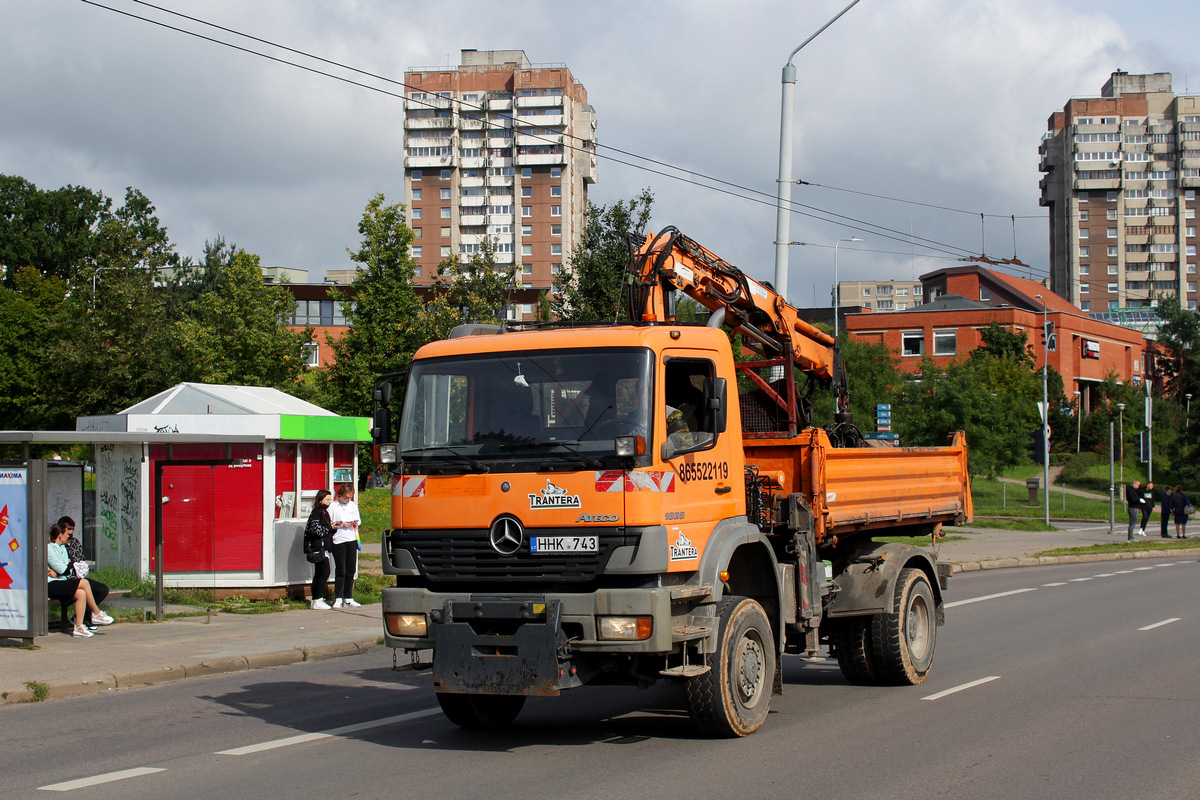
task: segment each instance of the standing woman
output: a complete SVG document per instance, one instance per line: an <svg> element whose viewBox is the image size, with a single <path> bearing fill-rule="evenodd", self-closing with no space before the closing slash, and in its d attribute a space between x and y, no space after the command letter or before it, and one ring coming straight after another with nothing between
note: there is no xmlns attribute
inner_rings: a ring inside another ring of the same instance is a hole
<svg viewBox="0 0 1200 800"><path fill-rule="evenodd" d="M75 620L73 636L83 638L89 638L93 636L92 630L84 624L85 614L90 612L92 622L98 625L107 625L113 622L113 618L100 610L92 592L92 587L87 579L75 577L71 572L72 566L66 546L68 533L57 525L51 526L49 533L49 544L47 552L48 596L56 601L75 601Z"/></svg>
<svg viewBox="0 0 1200 800"><path fill-rule="evenodd" d="M311 587L311 608L317 610L327 610L331 608L324 598L327 590L330 568L328 557L333 548L333 538L334 532L329 512L332 495L329 490L323 489L317 492L312 509L305 528L303 545L306 558L314 564L314 574Z"/></svg>
<svg viewBox="0 0 1200 800"><path fill-rule="evenodd" d="M353 599L354 578L357 571L358 531L361 521L359 510L354 500L354 490L351 484L342 484L337 488L336 501L330 507L329 512L333 529L333 553L335 565L335 595L334 608L347 607L357 607L362 605Z"/></svg>
<svg viewBox="0 0 1200 800"><path fill-rule="evenodd" d="M1188 517L1185 509L1191 505L1190 501L1182 490L1182 486L1176 486L1172 495L1172 504L1176 534L1176 538L1181 539L1186 538L1186 525Z"/></svg>

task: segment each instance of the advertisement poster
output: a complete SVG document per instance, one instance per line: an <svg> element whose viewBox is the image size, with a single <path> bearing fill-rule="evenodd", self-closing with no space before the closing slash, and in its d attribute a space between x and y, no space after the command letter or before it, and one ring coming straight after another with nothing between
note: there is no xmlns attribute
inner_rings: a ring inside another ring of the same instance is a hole
<svg viewBox="0 0 1200 800"><path fill-rule="evenodd" d="M28 532L27 483L27 467L0 467L0 630L24 630L30 627L29 613L28 556L30 552Z"/></svg>

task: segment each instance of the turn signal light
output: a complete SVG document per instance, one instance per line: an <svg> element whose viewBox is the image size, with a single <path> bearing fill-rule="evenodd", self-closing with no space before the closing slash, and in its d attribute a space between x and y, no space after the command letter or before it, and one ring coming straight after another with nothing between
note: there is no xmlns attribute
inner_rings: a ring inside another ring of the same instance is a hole
<svg viewBox="0 0 1200 800"><path fill-rule="evenodd" d="M427 634L427 622L424 614L406 614L384 613L385 628L392 636L424 638Z"/></svg>
<svg viewBox="0 0 1200 800"><path fill-rule="evenodd" d="M598 638L602 640L637 641L648 639L653 631L653 619L649 617L626 617L606 616L597 618L598 624Z"/></svg>

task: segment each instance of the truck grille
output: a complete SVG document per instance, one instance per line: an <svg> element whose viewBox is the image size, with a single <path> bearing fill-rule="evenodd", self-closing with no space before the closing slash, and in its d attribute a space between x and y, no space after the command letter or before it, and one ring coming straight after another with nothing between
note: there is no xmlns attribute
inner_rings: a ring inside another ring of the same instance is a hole
<svg viewBox="0 0 1200 800"><path fill-rule="evenodd" d="M464 581L584 582L593 580L601 571L615 548L626 543L622 528L601 528L541 529L525 530L525 539L517 553L511 556L501 556L490 546L487 529L461 529L418 531L406 530L398 537L393 537L393 542L406 549L412 554L422 575L430 581ZM529 552L528 536L577 536L582 533L599 536L598 553L580 553L533 554Z"/></svg>

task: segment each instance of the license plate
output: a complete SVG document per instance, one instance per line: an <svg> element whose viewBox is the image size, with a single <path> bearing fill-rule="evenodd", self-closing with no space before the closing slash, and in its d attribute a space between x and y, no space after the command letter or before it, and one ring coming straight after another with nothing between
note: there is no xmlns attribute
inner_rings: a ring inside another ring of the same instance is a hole
<svg viewBox="0 0 1200 800"><path fill-rule="evenodd" d="M530 552L537 554L547 554L573 552L598 552L598 537L594 536L536 536L530 538Z"/></svg>

